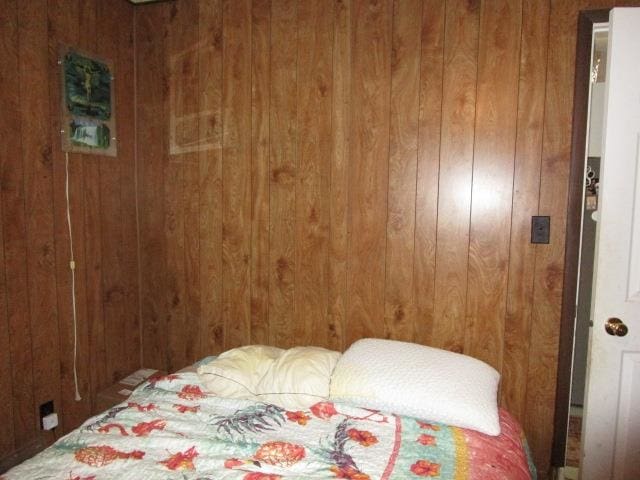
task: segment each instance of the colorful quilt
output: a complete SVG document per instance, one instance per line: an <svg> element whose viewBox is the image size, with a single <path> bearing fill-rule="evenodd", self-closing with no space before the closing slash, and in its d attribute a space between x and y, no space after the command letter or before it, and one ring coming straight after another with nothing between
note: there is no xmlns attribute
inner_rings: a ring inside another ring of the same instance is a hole
<svg viewBox="0 0 640 480"><path fill-rule="evenodd" d="M138 387L128 401L90 419L81 427L62 438L51 447L2 476L2 480L48 479L83 480L131 479L154 480L206 480L231 479L254 480L301 479L349 479L353 480L433 478L463 480L530 479L533 471L520 427L506 411L501 412L502 435L491 437L472 431L371 410L361 409L326 401L317 403L307 411L288 411L273 405L219 397L204 393L196 373L183 373L166 376Z"/></svg>

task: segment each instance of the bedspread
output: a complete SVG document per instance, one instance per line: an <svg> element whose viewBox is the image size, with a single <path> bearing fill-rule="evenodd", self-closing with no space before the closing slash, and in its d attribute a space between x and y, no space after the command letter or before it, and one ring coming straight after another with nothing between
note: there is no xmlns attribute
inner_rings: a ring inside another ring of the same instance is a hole
<svg viewBox="0 0 640 480"><path fill-rule="evenodd" d="M506 411L501 411L501 436L491 437L472 431L411 418L324 401L315 404L308 411L288 411L274 405L219 397L205 393L196 373L182 373L166 376L138 387L128 401L92 418L37 456L0 477L5 480L26 479L104 480L109 479L186 480L240 479L245 480L310 479L333 478L359 480L431 478L465 480L530 479L533 471L520 427Z"/></svg>

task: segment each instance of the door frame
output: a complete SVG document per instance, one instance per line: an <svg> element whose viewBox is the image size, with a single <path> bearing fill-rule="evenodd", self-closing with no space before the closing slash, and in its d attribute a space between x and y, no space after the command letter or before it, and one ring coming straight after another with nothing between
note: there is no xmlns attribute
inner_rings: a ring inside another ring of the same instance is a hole
<svg viewBox="0 0 640 480"><path fill-rule="evenodd" d="M592 32L594 24L608 22L610 9L584 10L579 12L575 62L574 97L572 123L572 135L566 229L565 262L559 344L554 427L551 462L552 467L563 467L565 462L566 439L568 427L567 420L569 412L574 334L574 325L576 310L577 279L581 231L582 201L584 185L584 169L589 101Z"/></svg>

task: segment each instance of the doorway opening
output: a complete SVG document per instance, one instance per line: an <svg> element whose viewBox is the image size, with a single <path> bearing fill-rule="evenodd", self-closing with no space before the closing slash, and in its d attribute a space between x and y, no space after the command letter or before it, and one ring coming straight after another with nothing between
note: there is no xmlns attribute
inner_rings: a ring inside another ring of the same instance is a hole
<svg viewBox="0 0 640 480"><path fill-rule="evenodd" d="M636 268L640 254L640 151L640 105L637 101L640 83L637 54L640 49L640 8L622 7L611 10L609 24L604 119L601 172L597 202L597 236L595 250L595 277L592 290L594 324L589 329L589 339L580 460L580 475L596 478L640 479L640 367L640 328L637 324L640 313L640 270ZM576 75L574 97L573 139L570 168L570 179L562 318L560 334L561 347L573 353L577 297L580 235L585 203L585 160L588 156L586 137L589 113L589 89L592 77L591 47L593 43L593 22L589 26L582 13L579 18L578 51L585 44L586 61L576 61ZM556 434L562 433L564 438L558 439L560 462L553 465L560 467L565 466L566 439L571 398L571 361L567 364L559 362L558 390L560 395L556 404Z"/></svg>
<svg viewBox="0 0 640 480"><path fill-rule="evenodd" d="M556 401L552 455L552 467L562 475L566 471L568 479L577 474L576 464L580 463L580 444L582 429L581 415L584 398L591 303L590 301L593 270L595 235L595 221L592 215L597 209L597 180L598 176L603 114L604 86L602 82L606 77L606 52L601 52L603 44L606 51L609 9L579 12L574 93L573 126L566 233L565 268L557 382L556 389ZM585 224L587 238L583 239L583 228ZM589 263L579 274L581 265ZM585 248L581 256L583 241ZM594 66L597 70L594 78Z"/></svg>
<svg viewBox="0 0 640 480"><path fill-rule="evenodd" d="M587 121L587 129L585 137L585 155L583 170L583 184L578 263L576 304L570 396L570 403L564 467L564 479L571 480L578 478L581 454L582 420L584 403L590 328L593 324L593 303L592 292L596 247L596 227L598 219L599 181L600 174L606 79L606 64L608 33L608 23L596 23L592 29L591 56L589 75L589 87Z"/></svg>

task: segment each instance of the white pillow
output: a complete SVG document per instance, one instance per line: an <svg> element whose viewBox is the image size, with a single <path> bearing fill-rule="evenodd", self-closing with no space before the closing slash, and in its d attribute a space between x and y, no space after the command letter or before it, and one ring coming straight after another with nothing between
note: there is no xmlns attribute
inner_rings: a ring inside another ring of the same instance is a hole
<svg viewBox="0 0 640 480"><path fill-rule="evenodd" d="M339 352L332 351L318 347L296 347L285 351L277 348L260 346L248 346L228 351L206 365L199 367L198 372L207 390L217 395L234 398L243 398L277 405L288 410L305 410L315 403L328 399L331 374L340 356Z"/></svg>
<svg viewBox="0 0 640 480"><path fill-rule="evenodd" d="M500 433L497 392L500 375L495 369L481 361L465 355L410 343L376 339L364 339L356 342L343 354L335 368L332 376L330 397L333 401L347 403L470 429L494 436Z"/></svg>

